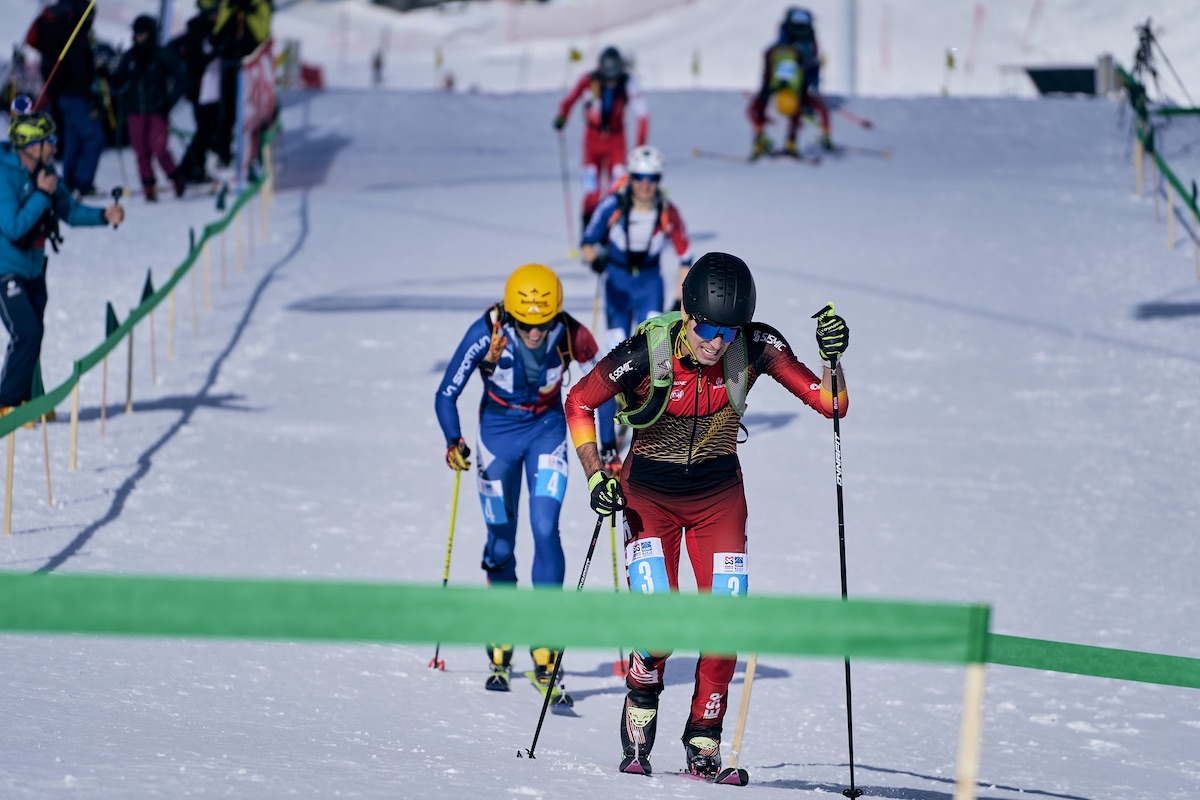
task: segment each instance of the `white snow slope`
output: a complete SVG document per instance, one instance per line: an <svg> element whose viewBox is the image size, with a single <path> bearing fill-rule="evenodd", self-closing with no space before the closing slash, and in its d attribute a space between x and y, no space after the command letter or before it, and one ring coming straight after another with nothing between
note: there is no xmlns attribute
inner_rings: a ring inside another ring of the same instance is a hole
<svg viewBox="0 0 1200 800"><path fill-rule="evenodd" d="M665 182L690 227L696 252L721 249L745 257L760 284L758 317L781 328L805 360L816 361L810 313L832 299L853 330L846 365L853 403L842 426L850 596L991 603L995 633L1200 658L1195 632L1200 303L1190 239L1169 251L1150 196L1134 196L1127 135L1114 104L1093 99L862 99L849 107L877 124L870 132L837 123L844 144L892 150L890 160L857 153L812 167L789 163L743 164L691 157L693 147L741 154L750 140L736 91L652 91L653 137L669 160ZM280 189L268 233L238 272L230 239L224 277L214 249L212 310L193 319L190 281L179 291L173 359L166 360L167 314L157 313L155 382L143 330L136 339L133 414L124 414L125 355L109 357L105 434L100 435L101 370L85 377L78 470L67 472L67 425L49 426L55 505L47 507L41 431L17 433L12 535L0 542L3 569L18 572L294 577L439 583L452 494L431 398L454 344L519 263L542 260L562 273L570 312L589 321L595 281L568 257L557 146L549 125L558 92L500 95L345 90L285 95ZM533 761L515 757L532 739L541 698L523 684L507 695L484 692L481 647L442 647L446 673L426 669L433 647L272 644L53 636L3 636L0 666L0 796L17 798L220 797L705 797L724 790L664 775L646 779L616 774L621 682L610 674L614 653L576 650L564 660L579 718L548 717ZM1200 790L1200 698L1193 690L995 666L989 667L979 797L1148 800L1194 798ZM837 596L839 572L831 426L766 379L752 392L742 459L749 501L755 593ZM209 197L134 206L120 231L71 230L51 269L44 364L49 387L68 377L71 361L100 343L105 300L123 314L138 301L148 266L160 286L186 252L187 230L214 217ZM869 796L937 800L951 797L963 685L961 669L856 660L853 675L856 784ZM761 657L741 759L756 797L826 796L848 786L843 665L833 660ZM668 669L655 766L678 770L694 653L678 652ZM465 480L449 578L456 585L481 585L482 517ZM594 519L574 465L562 523L569 588L577 579ZM610 590L609 553L598 553L587 590ZM118 161L106 153L100 184L118 183ZM525 579L532 543L524 530L517 547ZM469 426L479 385L471 386L461 410ZM578 120L567 137L577 159Z"/></svg>

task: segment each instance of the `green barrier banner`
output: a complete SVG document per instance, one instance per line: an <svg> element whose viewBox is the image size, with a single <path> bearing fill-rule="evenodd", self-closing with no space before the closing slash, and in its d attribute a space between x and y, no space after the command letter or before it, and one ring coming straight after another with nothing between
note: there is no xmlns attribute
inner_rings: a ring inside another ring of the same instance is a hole
<svg viewBox="0 0 1200 800"><path fill-rule="evenodd" d="M1200 688L1200 659L1189 658L992 634L988 638L987 662L996 664L1185 687Z"/></svg>
<svg viewBox="0 0 1200 800"><path fill-rule="evenodd" d="M599 648L626 646L634 633L637 647L715 652L756 652L835 657L859 657L963 664L983 661L989 616L988 606L764 596L737 598L688 594L636 595L627 593L497 589L341 582L64 575L24 575L0 573L0 631L29 633L78 633L153 636L247 638L257 639L478 644L485 641L553 642L561 646Z"/></svg>

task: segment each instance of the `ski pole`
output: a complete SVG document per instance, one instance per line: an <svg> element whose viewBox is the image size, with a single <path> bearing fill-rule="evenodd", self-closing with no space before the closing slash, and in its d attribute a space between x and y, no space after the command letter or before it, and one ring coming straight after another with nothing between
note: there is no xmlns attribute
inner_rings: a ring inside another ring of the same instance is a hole
<svg viewBox="0 0 1200 800"><path fill-rule="evenodd" d="M534 752L545 718L553 691L560 674L564 650L560 649L558 658L548 686L545 693L541 710L531 746L524 753L519 749L517 754L519 758L526 756L531 759L535 758ZM582 592L604 518L604 514L598 514L596 523L577 587L577 592Z"/></svg>
<svg viewBox="0 0 1200 800"><path fill-rule="evenodd" d="M129 184L121 142L119 122L115 113L108 82L104 77L100 77L99 82L106 105L110 124L113 130L115 148L117 151L119 168L121 173L123 186L127 187L122 191L132 194Z"/></svg>
<svg viewBox="0 0 1200 800"><path fill-rule="evenodd" d="M856 125L866 129L871 129L874 127L872 121L855 114L842 107L838 107L835 112L840 114Z"/></svg>
<svg viewBox="0 0 1200 800"><path fill-rule="evenodd" d="M572 201L570 191L570 182L567 151L564 133L560 130L557 134L560 156L561 176L563 187L563 194L568 240L568 257L574 259L578 257L577 243L574 231L572 212Z"/></svg>
<svg viewBox="0 0 1200 800"><path fill-rule="evenodd" d="M736 785L747 785L749 776L744 771L737 768L748 711L750 696L756 668L757 654L750 654L746 665L742 695L739 706L739 710L732 747L731 757L729 765L719 773L715 781L719 784ZM736 776L736 780L730 779Z"/></svg>
<svg viewBox="0 0 1200 800"><path fill-rule="evenodd" d="M838 396L837 373L838 362L836 353L830 360L833 420L835 451L835 471L841 580L841 595L844 602L848 597L842 475L842 464ZM845 659L845 677L850 787L842 792L847 798L856 798L862 796L862 790L855 788L853 742L851 672L850 660L848 655ZM812 317L817 319L833 313L833 304L829 303Z"/></svg>
<svg viewBox="0 0 1200 800"><path fill-rule="evenodd" d="M114 187L111 193L113 200L115 205L120 205L120 200L124 193L124 189L121 187ZM118 226L119 225L114 225L114 231Z"/></svg>
<svg viewBox="0 0 1200 800"><path fill-rule="evenodd" d="M593 305L592 326L590 329L594 336L598 332L599 316L604 285L604 274L600 272L597 276L596 290Z"/></svg>
<svg viewBox="0 0 1200 800"><path fill-rule="evenodd" d="M450 520L448 541L442 588L446 587L448 582L455 525L457 505L462 472L456 469ZM445 670L445 660L439 660L440 646L440 640L435 647L435 654L427 666L432 669Z"/></svg>
<svg viewBox="0 0 1200 800"><path fill-rule="evenodd" d="M39 107L43 98L66 54L95 5L96 0L91 0L81 16L79 21L72 32L45 81L34 104L35 109Z"/></svg>
<svg viewBox="0 0 1200 800"><path fill-rule="evenodd" d="M611 517L610 532L610 540L612 552L614 583L614 591L620 594L621 588L618 575L618 559L616 539L616 520L615 514ZM613 674L619 677L625 677L628 672L628 663L625 658L623 650L619 648L618 658L613 665Z"/></svg>

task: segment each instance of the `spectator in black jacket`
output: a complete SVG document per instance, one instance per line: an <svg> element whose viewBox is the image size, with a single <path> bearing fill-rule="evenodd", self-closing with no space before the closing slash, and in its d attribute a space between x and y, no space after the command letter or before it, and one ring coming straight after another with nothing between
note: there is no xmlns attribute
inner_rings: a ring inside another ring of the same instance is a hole
<svg viewBox="0 0 1200 800"><path fill-rule="evenodd" d="M213 152L221 163L230 163L231 157L227 136L223 150L217 147L216 135L220 104L220 61L217 57L213 34L220 0L197 0L198 13L188 20L185 31L168 44L184 63L187 75L186 96L192 105L196 126L194 135L184 155L180 166L188 183L208 183L213 180L206 170L207 153Z"/></svg>
<svg viewBox="0 0 1200 800"><path fill-rule="evenodd" d="M122 57L111 79L117 87L121 107L126 116L130 143L135 153L139 173L147 201L154 202L157 198L153 160L157 162L173 185L176 196L182 196L185 189L185 178L168 149L169 117L171 109L184 93L186 77L182 62L169 49L158 46L158 21L147 15L140 15L133 22L133 46Z"/></svg>
<svg viewBox="0 0 1200 800"><path fill-rule="evenodd" d="M100 157L105 145L105 134L101 118L102 104L94 91L95 66L89 42L94 14L87 13L87 0L58 0L41 11L27 33L25 43L40 53L42 79L48 83L38 109L52 109L62 122L63 148L61 155L64 185L78 196L89 196L96 193L94 181ZM69 40L72 46L63 53Z"/></svg>

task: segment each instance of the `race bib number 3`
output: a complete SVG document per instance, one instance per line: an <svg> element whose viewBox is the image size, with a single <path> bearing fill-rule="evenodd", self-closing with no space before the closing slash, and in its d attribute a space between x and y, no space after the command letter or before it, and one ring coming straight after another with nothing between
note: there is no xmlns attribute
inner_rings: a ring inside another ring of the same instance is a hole
<svg viewBox="0 0 1200 800"><path fill-rule="evenodd" d="M748 570L747 555L743 553L714 553L712 595L743 596L748 592Z"/></svg>
<svg viewBox="0 0 1200 800"><path fill-rule="evenodd" d="M646 594L670 592L670 586L665 567L665 559L660 538L648 538L631 542L626 547L626 560L628 567L628 577L631 591Z"/></svg>

